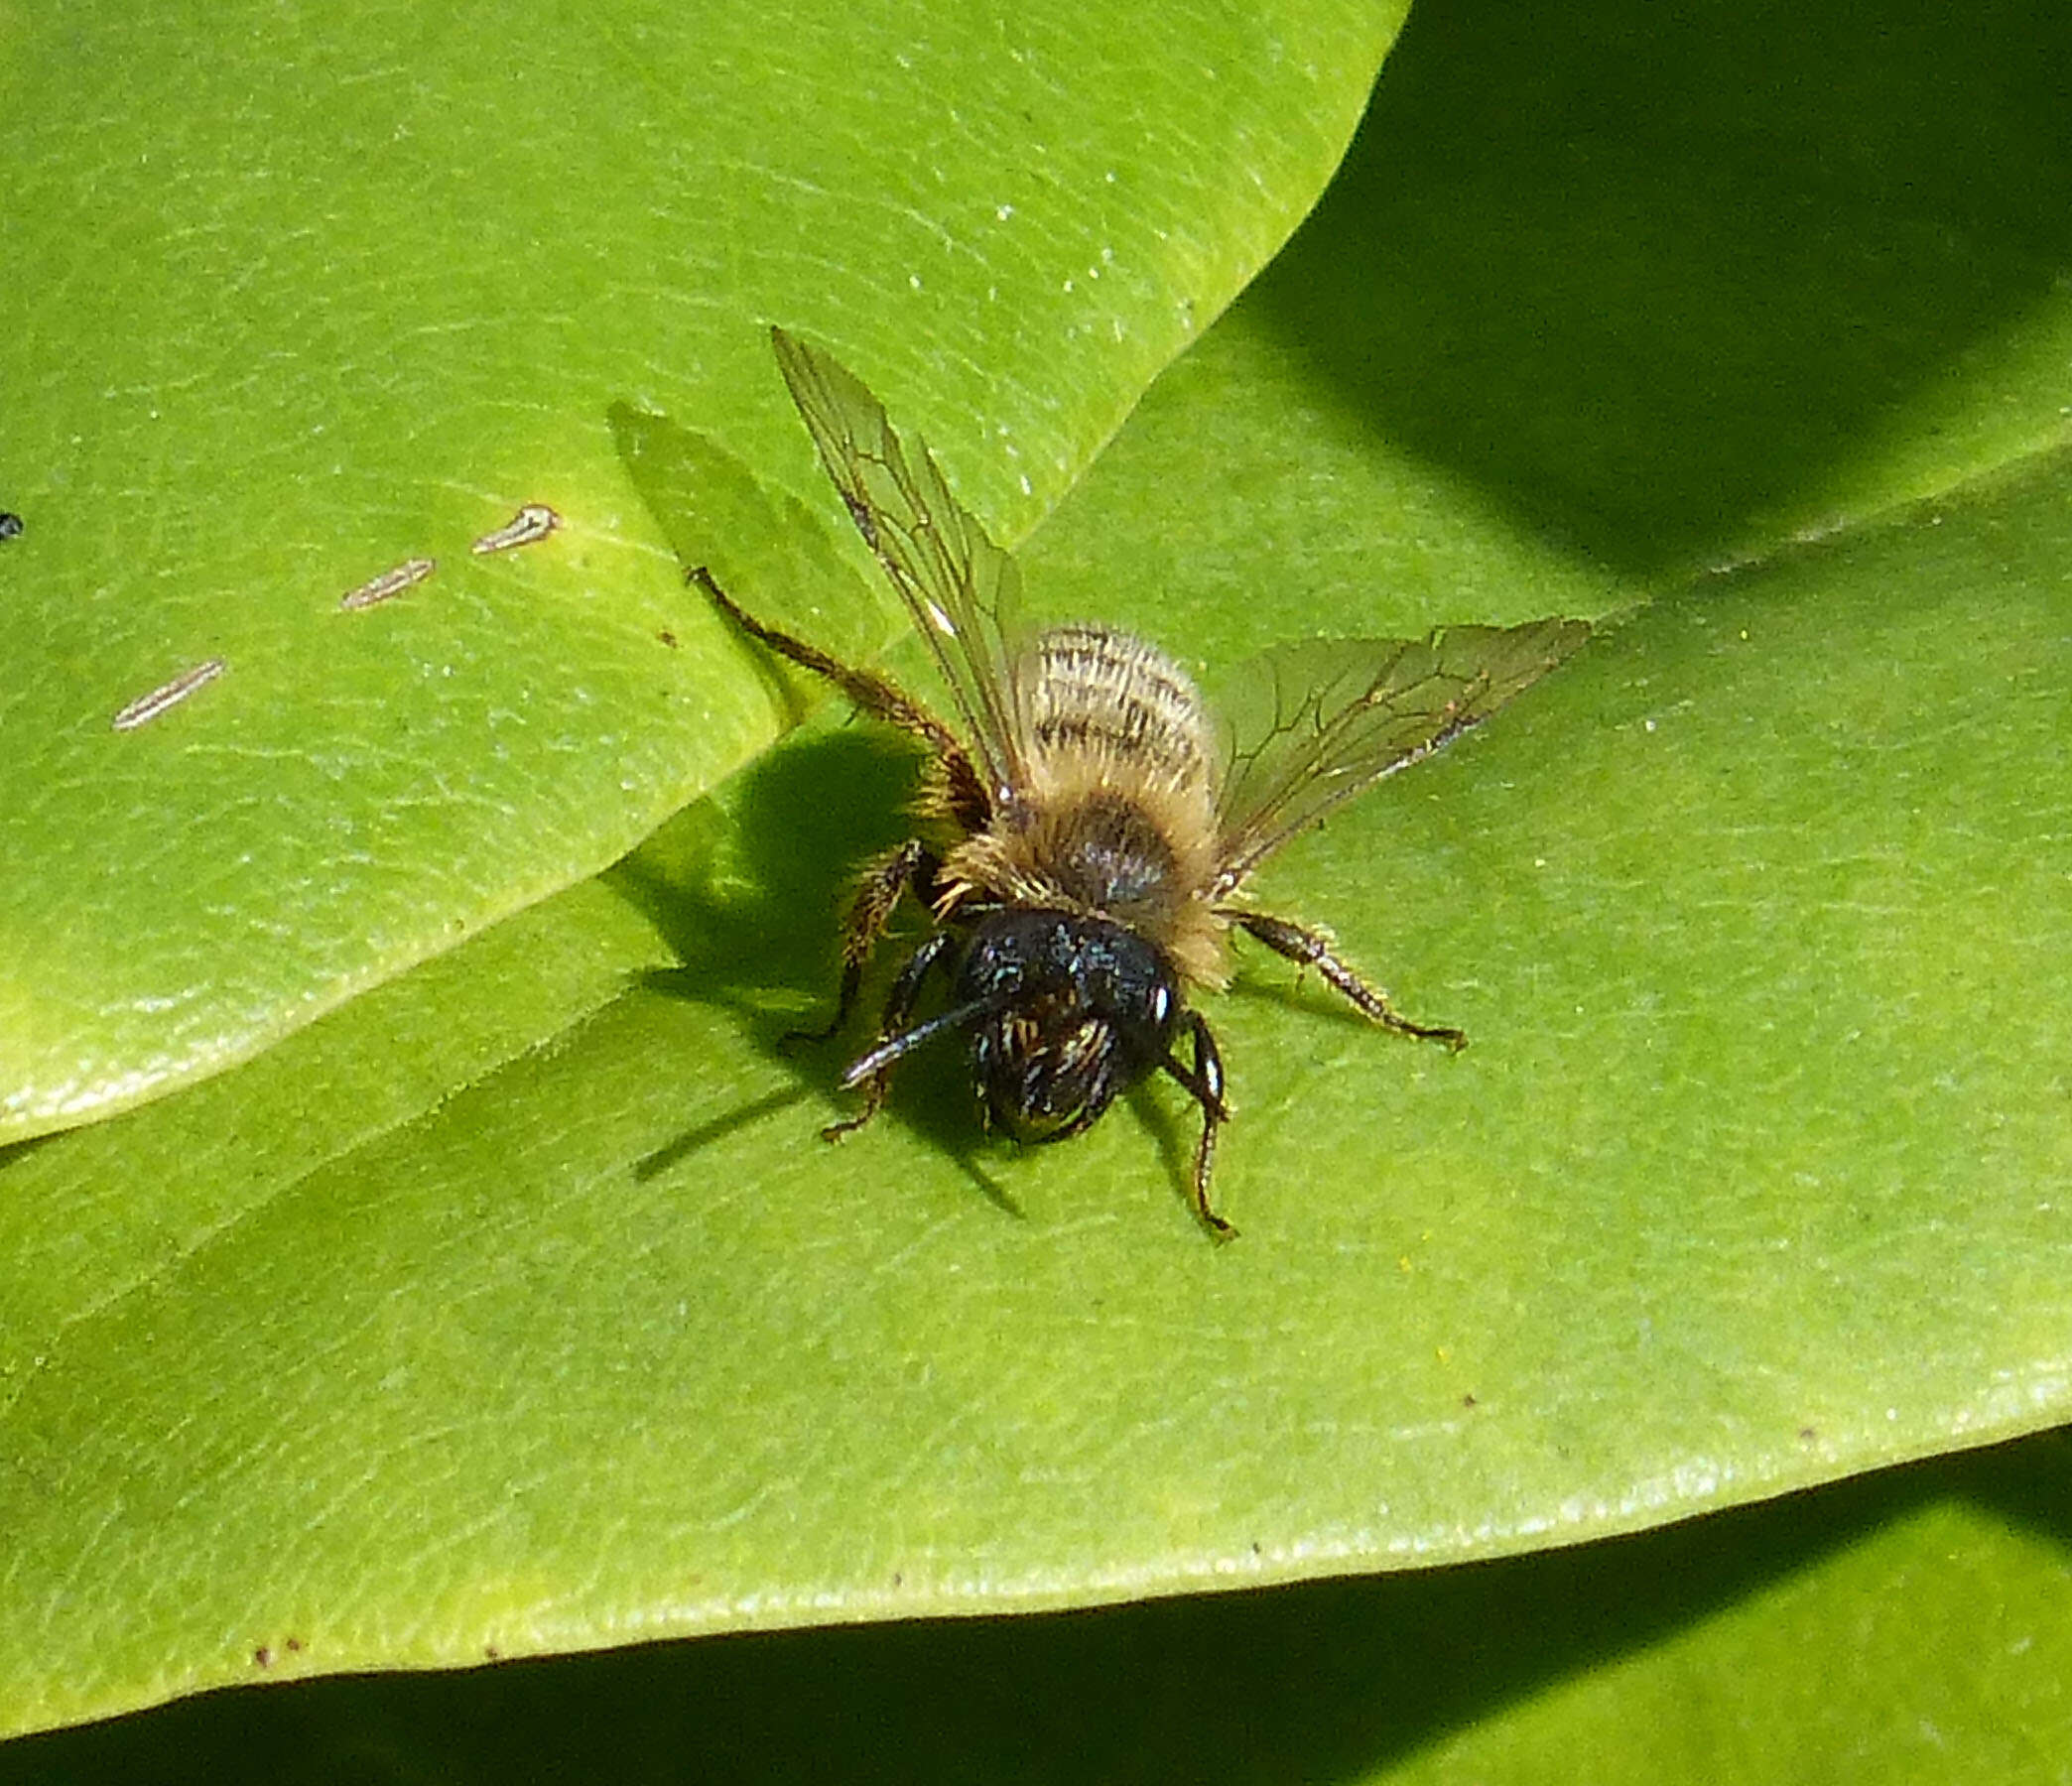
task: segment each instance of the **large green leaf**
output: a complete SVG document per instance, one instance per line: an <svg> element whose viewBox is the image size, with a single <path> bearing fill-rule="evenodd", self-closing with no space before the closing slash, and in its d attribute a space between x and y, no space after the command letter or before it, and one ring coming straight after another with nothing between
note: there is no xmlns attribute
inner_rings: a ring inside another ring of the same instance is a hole
<svg viewBox="0 0 2072 1786"><path fill-rule="evenodd" d="M581 886L232 1074L101 1128L17 1151L1 1173L0 1679L18 1727L116 1709L212 1681L474 1657L675 1631L1052 1604L1486 1555L1643 1524L2065 1418L2066 916L2060 860L2070 468L2047 445L2067 394L2000 371L2065 322L2023 270L2048 264L2063 216L1951 213L1983 291L1928 346L1892 324L1832 353L1870 359L1888 406L1873 422L1776 351L1801 404L1746 403L1710 434L1695 345L1609 418L1603 406L1545 402L1496 375L1536 340L1531 313L1431 358L1442 388L1410 430L1355 329L1306 340L1298 320L1325 268L1446 263L1443 246L1531 211L1538 126L1483 169L1484 203L1406 196L1381 221L1341 193L1281 271L1166 382L1030 555L1041 603L1139 624L1221 667L1253 641L1354 624L1599 609L1670 567L1759 555L1676 588L1487 731L1273 864L1261 897L1331 923L1410 1009L1462 1022L1477 1045L1457 1061L1419 1053L1354 1023L1270 962L1216 1006L1241 1112L1226 1155L1225 1198L1245 1238L1213 1251L1188 1224L1178 1185L1189 1137L1177 1098L1145 1100L1056 1153L1020 1156L980 1144L950 1062L923 1066L878 1127L837 1153L812 1141L836 1057L791 1059L777 1033L823 991L843 863L896 831L901 765L832 715L599 882ZM1324 1759L1289 1736L1257 1771L1545 1775L1548 1753L1599 1752L1639 1776L1796 1778L1802 1749L1742 1738L1707 1722L1804 1706L1808 1650L1855 1657L1836 1755L1870 1731L1902 1778L1920 1652L1944 1668L2004 1638L1934 1709L1989 1763L2060 1726L2019 1648L2063 1563L2055 1544L1926 1510L1834 1591L1765 1595L1764 1523L1712 1525L1716 1603L1645 1593L1705 1556L1671 1542L1333 1590L1331 1631L1430 1629L1365 1675L1316 1665L1350 1735ZM1232 1606L1126 1614L1140 1634L1057 1682L1145 1674L1199 1723L1129 1738L1141 1700L1094 1700L1108 1752L1231 1754L1222 1653L1286 1643ZM1477 60L1444 18L1408 41L1363 152L1401 154L1413 188L1460 151L1516 56L1556 97L1605 37ZM1970 132L2041 141L2048 124L1912 44L1939 103L1879 143L1880 190L1930 223L1941 191L1894 178ZM1663 249L1647 280L1589 229L1545 263L1598 272L1597 313L1641 340L1696 262ZM774 1696L799 1653L808 1680L896 1666L912 1638L723 1652ZM1403 1654L1468 1654L1501 1631L1526 1653L1449 1699L1445 1670L1411 1672L1417 1716L1368 1709ZM1579 1595L1598 1560L1625 1582L1580 1638L1530 1614ZM1656 469L1679 500L1602 513L1621 466ZM1917 1594L1922 1610L1847 1646L1878 1594ZM584 1705L640 1688L644 1663L577 1677ZM1723 1714L1693 1686L1739 1669L1748 1697ZM913 1663L937 1682L969 1633ZM1753 416L1820 418L1771 440Z"/></svg>
<svg viewBox="0 0 2072 1786"><path fill-rule="evenodd" d="M255 1671L444 1662L706 1628L1062 1603L1517 1550L1630 1527L2065 1417L2066 1244L2051 1185L2066 1154L2065 1006L2035 993L2072 941L2060 865L2033 847L2034 806L2001 798L2069 722L2060 589L2072 523L2072 470L2059 461L1659 601L1463 749L1394 784L1273 866L1261 896L1336 923L1356 958L1384 965L1408 1008L1464 1022L1478 1044L1458 1060L1391 1042L1260 964L1215 1009L1239 1106L1221 1185L1245 1240L1208 1246L1174 1194L1188 1143L1174 1103L1149 1095L1068 1150L1019 1154L979 1144L950 1062L916 1074L894 1115L837 1153L815 1142L831 1062L787 1059L776 1038L819 991L841 864L896 828L901 764L853 729L806 734L619 867L182 1097L18 1154L3 1178L10 1297L0 1667L32 1723Z"/></svg>
<svg viewBox="0 0 2072 1786"><path fill-rule="evenodd" d="M503 1781L561 1778L771 1781L898 1777L919 1782L1221 1779L1533 1786L1555 1776L1613 1783L1855 1781L1992 1786L2054 1778L2072 1732L2062 1689L2072 1650L2066 1619L2065 1440L2052 1436L1620 1540L1496 1563L1027 1619L946 1620L671 1645L469 1673L314 1682L263 1693L214 1694L138 1719L26 1740L0 1750L4 1786L147 1778L161 1786L320 1777Z"/></svg>
<svg viewBox="0 0 2072 1786"><path fill-rule="evenodd" d="M1010 537L1046 510L1117 425L1151 376L1219 312L1307 209L1342 151L1401 8L1317 0L1268 9L1186 3L1107 10L1046 0L999 20L961 5L793 8L614 0L558 19L509 3L405 18L330 8L125 6L24 15L0 59L2 506L28 522L0 554L10 652L0 690L0 790L9 871L0 881L0 1137L24 1137L117 1109L246 1056L360 990L604 865L771 735L753 685L713 673L728 653L627 487L605 415L626 400L718 427L751 461L816 475L769 367L760 322L772 317L831 335L929 415L949 462ZM148 727L111 730L118 709L183 671L219 659L226 673ZM485 560L467 548L527 502L551 503L566 524L546 545ZM393 603L341 613L342 594L417 557L437 574Z"/></svg>

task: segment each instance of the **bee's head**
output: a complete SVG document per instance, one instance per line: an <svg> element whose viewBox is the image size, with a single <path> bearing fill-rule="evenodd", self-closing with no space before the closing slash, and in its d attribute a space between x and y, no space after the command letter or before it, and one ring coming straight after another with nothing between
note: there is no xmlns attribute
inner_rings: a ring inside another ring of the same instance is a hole
<svg viewBox="0 0 2072 1786"><path fill-rule="evenodd" d="M1049 910L1006 910L982 920L973 933L959 974L956 999L981 1005L972 1034L973 1081L992 1118L1022 1141L1054 1141L1086 1129L1120 1091L1162 1062L1170 1048L1182 1006L1177 979L1162 952L1138 934L1111 922Z"/></svg>

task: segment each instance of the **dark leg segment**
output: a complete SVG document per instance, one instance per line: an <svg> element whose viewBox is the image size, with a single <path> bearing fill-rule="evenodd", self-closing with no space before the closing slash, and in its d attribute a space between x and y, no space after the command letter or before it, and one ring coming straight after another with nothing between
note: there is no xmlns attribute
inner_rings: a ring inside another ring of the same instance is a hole
<svg viewBox="0 0 2072 1786"><path fill-rule="evenodd" d="M879 1029L880 1047L907 1029L927 973L945 957L956 939L953 932L940 931L923 943L898 973L889 990ZM824 1140L835 1141L866 1124L882 1107L889 1087L890 1064L864 1075L860 1082L865 1105L856 1116L825 1127L821 1132Z"/></svg>
<svg viewBox="0 0 2072 1786"><path fill-rule="evenodd" d="M921 739L936 756L942 767L953 817L970 831L983 829L992 820L991 800L968 754L951 729L889 682L871 672L852 669L815 647L756 620L722 590L707 567L698 566L687 576L744 631L776 653L834 684L860 709Z"/></svg>
<svg viewBox="0 0 2072 1786"><path fill-rule="evenodd" d="M1396 1013L1381 990L1371 986L1336 957L1327 938L1321 934L1280 919L1257 913L1226 910L1219 913L1273 950L1304 966L1314 966L1328 982L1376 1023L1401 1035L1444 1042L1455 1053L1468 1044L1465 1033L1456 1028L1418 1024Z"/></svg>
<svg viewBox="0 0 2072 1786"><path fill-rule="evenodd" d="M925 898L941 865L937 856L922 840L914 838L868 863L860 879L842 930L842 969L836 1015L824 1029L791 1031L786 1041L826 1041L842 1031L852 1011L864 967L903 891L915 885Z"/></svg>
<svg viewBox="0 0 2072 1786"><path fill-rule="evenodd" d="M1224 1080L1221 1060L1208 1024L1199 1013L1189 1011L1185 1019L1192 1036L1194 1060L1191 1070L1172 1054L1162 1064L1163 1068L1195 1097L1203 1112L1203 1132L1198 1148L1192 1191L1195 1212L1213 1237L1223 1241L1236 1237L1235 1227L1212 1210L1209 1195L1218 1127L1230 1116L1224 1099Z"/></svg>

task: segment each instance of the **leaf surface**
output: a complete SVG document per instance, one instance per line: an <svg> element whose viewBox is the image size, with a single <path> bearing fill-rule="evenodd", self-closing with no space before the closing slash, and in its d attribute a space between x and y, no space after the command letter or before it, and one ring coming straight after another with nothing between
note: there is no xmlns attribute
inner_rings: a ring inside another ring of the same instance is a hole
<svg viewBox="0 0 2072 1786"><path fill-rule="evenodd" d="M561 17L507 4L382 24L351 13L148 6L43 18L12 34L0 81L0 156L10 170L0 310L0 504L26 523L0 554L10 655L0 687L0 1139L102 1116L246 1057L360 991L603 866L771 738L773 715L752 682L714 675L731 652L629 487L607 417L614 404L670 413L724 437L775 485L818 475L768 362L763 323L777 318L831 340L930 421L968 498L1014 539L1074 480L1155 372L1222 309L1307 210L1343 149L1401 11L1320 1L1263 13L1174 2L1092 18L1066 0L991 20L966 7L793 10L780 32L760 6L613 3ZM564 524L538 546L480 557L469 546L537 502ZM110 725L136 700L216 661L217 678L136 730ZM415 560L433 574L388 602L341 611L341 599Z"/></svg>
<svg viewBox="0 0 2072 1786"><path fill-rule="evenodd" d="M1637 1528L2066 1419L2066 889L2067 518L2061 206L2039 174L1976 208L1965 144L2049 172L2053 138L2007 17L1881 42L1842 106L1816 55L1756 114L1816 133L1797 178L1871 170L1836 199L1852 228L1812 233L1667 143L1561 163L1565 126L1674 72L1616 56L1622 13L1541 40L1439 10L1405 41L1346 182L1263 285L1168 376L1026 555L1033 607L1121 620L1218 669L1277 640L1648 606L1450 753L1390 783L1268 865L1261 902L1330 925L1408 1011L1469 1029L1458 1060L1378 1036L1267 959L1212 1006L1238 1104L1220 1183L1244 1239L1218 1253L1190 1226L1180 1189L1192 1136L1178 1096L1147 1095L1069 1148L1016 1155L979 1139L955 1060L915 1063L885 1120L837 1152L816 1143L842 1055L787 1055L778 1035L823 1004L845 864L896 836L908 765L832 711L623 862L204 1085L103 1126L15 1150L0 1168L0 1679L24 1728L235 1679L597 1645L677 1631L1050 1606L1495 1556ZM1581 1591L1558 1556L1345 1589L1350 1619L1395 1628L1398 1591L1437 1596L1416 1718L1372 1711L1373 1679L1312 1668L1339 1708L1343 1772L1543 1778L1547 1753L1593 1753L1607 1777L1801 1778L1804 1754L1878 1752L1901 1779L1927 1732L1989 1732L1960 1751L1985 1779L2063 1748L2039 1613L2061 1593L2061 1545L2030 1491L2013 1517L1928 1514L1831 1592L1765 1595L1766 1524L1728 1527L1715 1560L1721 1617L1644 1595L1704 1552L1644 1551L1580 1637L1531 1614ZM749 435L687 450L655 402L620 413L620 464L674 467L648 491L660 540L720 517L745 578L827 607L827 637L868 641L870 612L797 519L830 503L807 473L766 489ZM1274 1650L1274 1631L1142 1624L1192 1722L1131 1741L1134 1694L1093 1702L1118 1753L1188 1754L1207 1657ZM1477 301L1485 251L1523 216L1573 303ZM1806 256L1730 304L1691 243L1740 231L1758 270L1764 220ZM1677 117L1759 180L1777 141L1721 99ZM1809 1710L1808 1650L1852 1660L1812 1749L1761 1740ZM765 732L797 698L746 655L725 660ZM1917 291L1855 243L1950 240ZM1668 93L1742 93L1705 42ZM1335 266L1377 301L1312 329ZM902 420L947 440L940 417L864 363ZM980 442L951 480L991 512ZM1447 1698L1492 1642L1519 1659ZM897 1625L827 1661L901 1655ZM1461 182L1462 140L1512 118Z"/></svg>

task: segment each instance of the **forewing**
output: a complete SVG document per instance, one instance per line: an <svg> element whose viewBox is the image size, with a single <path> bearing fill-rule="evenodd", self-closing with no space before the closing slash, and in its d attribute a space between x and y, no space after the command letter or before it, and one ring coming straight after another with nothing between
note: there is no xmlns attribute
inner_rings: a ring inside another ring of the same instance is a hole
<svg viewBox="0 0 2072 1786"><path fill-rule="evenodd" d="M1415 640L1312 640L1274 649L1237 672L1227 707L1232 738L1220 805L1221 858L1213 896L1226 896L1287 838L1375 782L1439 749L1481 721L1579 648L1590 632L1587 622L1550 618L1511 627L1461 625Z"/></svg>
<svg viewBox="0 0 2072 1786"><path fill-rule="evenodd" d="M772 338L780 369L849 514L927 641L961 712L992 799L1019 780L1007 672L1017 625L1019 578L1015 565L951 492L921 439L901 440L879 402L859 380L824 351L774 326Z"/></svg>

